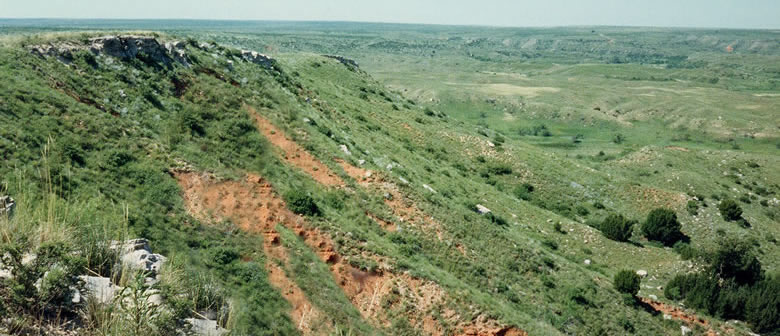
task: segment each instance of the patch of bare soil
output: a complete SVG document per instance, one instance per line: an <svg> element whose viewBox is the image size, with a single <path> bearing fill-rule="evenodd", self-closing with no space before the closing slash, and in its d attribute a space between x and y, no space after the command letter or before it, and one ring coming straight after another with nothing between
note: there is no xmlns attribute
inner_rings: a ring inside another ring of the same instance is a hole
<svg viewBox="0 0 780 336"><path fill-rule="evenodd" d="M680 308L647 298L641 298L641 301L651 306L652 308L661 313L669 316L673 319L682 321L690 325L698 325L708 330L707 333L708 336L714 336L718 334L712 328L708 321L696 316L696 315L687 313ZM733 330L726 330L726 332L730 332Z"/></svg>
<svg viewBox="0 0 780 336"><path fill-rule="evenodd" d="M268 268L270 281L278 288L294 308L290 315L305 335L322 332L311 328L317 322L321 322L327 318L310 304L305 295L274 261L284 263L287 259L287 252L280 243L278 233L273 228L279 223L290 229L304 241L329 267L334 279L364 318L381 327L389 327L394 316L389 316L388 311L397 305L412 306L416 309L404 310L410 323L430 335L445 335L445 325L455 326L460 335L495 336L506 335L527 335L518 329L500 325L495 321L482 316L474 320L465 320L451 310L445 309L441 320L436 320L431 311L444 305L447 301L446 292L434 282L415 278L405 273L395 273L385 268L369 272L355 268L337 252L329 236L318 229L309 227L303 218L288 210L284 202L273 190L272 186L259 176L249 175L242 181L220 181L210 175L178 171L175 175L184 193L185 205L192 215L205 220L217 218L228 218L245 231L264 234L263 247L269 257ZM379 257L367 255L382 264Z"/></svg>
<svg viewBox="0 0 780 336"><path fill-rule="evenodd" d="M258 128L261 132L271 143L282 151L283 159L294 166L304 171L318 182L327 186L340 186L344 184L341 178L330 170L329 167L318 160L295 142L287 138L283 132L277 128L268 120L259 114L254 108L247 106L249 112L256 122Z"/></svg>
<svg viewBox="0 0 780 336"><path fill-rule="evenodd" d="M667 146L666 149L675 150L685 152L689 152L689 149L683 147L675 146Z"/></svg>
<svg viewBox="0 0 780 336"><path fill-rule="evenodd" d="M684 194L677 192L673 192L655 188L640 186L632 186L634 185L628 187L627 193L629 198L632 199L637 200L638 207L643 211L648 211L655 208L662 207L673 209L681 209L686 204L687 200L686 196Z"/></svg>
<svg viewBox="0 0 780 336"><path fill-rule="evenodd" d="M220 181L209 175L190 172L176 172L175 176L181 187L185 204L189 212L195 217L205 221L229 219L245 231L263 235L263 249L268 258L265 266L268 272L271 284L279 290L283 296L292 306L290 316L304 335L320 334L323 330L316 330L315 326L321 328L323 324L328 326L325 316L310 303L305 294L285 273L279 265L288 262L288 253L280 243L279 234L274 228L277 223L287 223L299 220L296 216L287 210L282 200L275 195L271 185L258 176L248 175L245 181Z"/></svg>

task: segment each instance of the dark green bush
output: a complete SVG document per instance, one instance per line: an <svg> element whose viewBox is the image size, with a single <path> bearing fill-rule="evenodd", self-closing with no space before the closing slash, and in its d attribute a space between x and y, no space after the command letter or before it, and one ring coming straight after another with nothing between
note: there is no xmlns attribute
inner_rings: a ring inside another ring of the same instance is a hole
<svg viewBox="0 0 780 336"><path fill-rule="evenodd" d="M647 217L641 228L644 235L650 240L660 241L669 247L684 237L681 231L681 226L674 211L663 208L658 208L651 211Z"/></svg>
<svg viewBox="0 0 780 336"><path fill-rule="evenodd" d="M758 333L773 335L777 335L780 330L780 279L776 276L764 280L752 287L745 303L745 319L751 327L752 330Z"/></svg>
<svg viewBox="0 0 780 336"><path fill-rule="evenodd" d="M575 208L575 212L579 215L582 216L586 216L590 214L590 212L585 206L581 205L577 205Z"/></svg>
<svg viewBox="0 0 780 336"><path fill-rule="evenodd" d="M298 214L309 216L316 216L322 214L319 208L315 202L312 197L299 190L292 190L284 195L284 197L287 202L288 208L292 211Z"/></svg>
<svg viewBox="0 0 780 336"><path fill-rule="evenodd" d="M518 198L527 201L531 199L531 194L534 190L534 186L530 184L526 183L523 183L523 184L515 188L513 194Z"/></svg>
<svg viewBox="0 0 780 336"><path fill-rule="evenodd" d="M511 166L507 164L501 163L492 163L494 164L490 164L487 168L487 172L491 175L507 175L512 174L513 170Z"/></svg>
<svg viewBox="0 0 780 336"><path fill-rule="evenodd" d="M619 214L611 214L605 218L599 227L604 236L615 241L626 242L631 238L633 231L633 226L636 222L625 218Z"/></svg>
<svg viewBox="0 0 780 336"><path fill-rule="evenodd" d="M640 288L640 284L641 280L639 276L634 271L628 270L621 270L614 276L613 281L614 288L620 293L629 294L635 296L638 292Z"/></svg>
<svg viewBox="0 0 780 336"><path fill-rule="evenodd" d="M711 265L712 271L718 274L721 278L728 279L733 279L740 284L752 284L762 278L762 268L760 263L756 256L755 250L751 243L745 240L734 238L728 238L720 241L718 248L711 257Z"/></svg>
<svg viewBox="0 0 780 336"><path fill-rule="evenodd" d="M545 239L541 244L553 250L557 250L558 248L558 243L555 241L551 239Z"/></svg>
<svg viewBox="0 0 780 336"><path fill-rule="evenodd" d="M234 248L226 247L218 247L210 250L210 259L213 264L222 266L227 265L238 259L240 255Z"/></svg>
<svg viewBox="0 0 780 336"><path fill-rule="evenodd" d="M721 201L718 207L722 217L727 221L734 221L739 220L742 216L742 209L734 200L730 199L726 199Z"/></svg>
<svg viewBox="0 0 780 336"><path fill-rule="evenodd" d="M699 255L698 251L697 251L687 243L682 241L677 241L673 246L674 250L679 254L683 260L689 260L695 258Z"/></svg>
<svg viewBox="0 0 780 336"><path fill-rule="evenodd" d="M686 209L691 216L699 215L698 214L699 206L697 201L692 200L690 200L687 202Z"/></svg>

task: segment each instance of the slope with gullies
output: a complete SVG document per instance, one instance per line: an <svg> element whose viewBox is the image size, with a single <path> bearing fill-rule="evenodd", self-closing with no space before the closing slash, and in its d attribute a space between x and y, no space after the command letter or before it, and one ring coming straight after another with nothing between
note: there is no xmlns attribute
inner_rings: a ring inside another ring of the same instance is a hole
<svg viewBox="0 0 780 336"><path fill-rule="evenodd" d="M665 206L681 212L690 197L677 190L632 183L630 178L606 174L522 142L493 143L465 124L389 91L348 60L309 54L282 55L275 59L257 53L153 34L97 36L84 34L45 39L30 37L0 50L0 150L5 162L0 168L4 194L12 195L19 205L13 216L2 219L1 245L7 255L29 255L37 261L0 281L0 311L7 317L0 324L9 333L36 334L48 328L85 334L176 334L189 331L211 335L193 325L192 318L209 320L233 335L293 334L492 335L616 334L676 334L682 326L702 332L744 331L746 326L707 318L704 324L690 312L663 317L675 302L657 299L667 278L701 265L683 260L670 248L614 242L559 208L584 199L600 200L610 208L646 214L652 206ZM106 251L104 242L135 237L148 238L155 252L168 256L161 281L131 286L117 257ZM73 292L92 294L76 276L85 273L124 279L120 286L161 295L156 304L123 304L124 298L98 304L91 300L73 302ZM621 268L647 270L639 296L656 297L650 304L629 305L613 287L612 276ZM33 286L51 265L68 265L50 286ZM556 204L543 207L514 192L531 184L530 197Z"/></svg>

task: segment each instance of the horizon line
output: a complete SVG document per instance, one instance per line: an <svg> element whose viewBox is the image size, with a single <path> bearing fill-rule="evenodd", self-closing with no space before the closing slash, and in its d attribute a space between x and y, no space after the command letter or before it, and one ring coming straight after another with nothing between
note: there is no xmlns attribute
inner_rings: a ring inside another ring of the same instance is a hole
<svg viewBox="0 0 780 336"><path fill-rule="evenodd" d="M464 24L431 23L405 22L364 21L354 20L301 20L279 19L227 19L221 18L217 19L203 18L99 18L53 17L0 17L0 21L27 20L40 20L87 21L91 20L98 21L189 21L226 22L257 22L280 23L343 23L366 24L409 25L438 26L447 27L470 27L493 28L517 28L521 29L528 28L593 28L597 27L606 28L635 28L708 30L745 30L768 31L776 31L780 34L780 27L770 28L728 27L702 26L658 26L636 25L608 25L590 24L554 25L516 26L506 25Z"/></svg>

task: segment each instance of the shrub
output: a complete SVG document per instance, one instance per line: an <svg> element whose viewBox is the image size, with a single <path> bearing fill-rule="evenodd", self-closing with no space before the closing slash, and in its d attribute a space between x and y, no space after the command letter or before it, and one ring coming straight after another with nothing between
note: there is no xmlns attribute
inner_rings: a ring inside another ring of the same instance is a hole
<svg viewBox="0 0 780 336"><path fill-rule="evenodd" d="M496 164L492 164L487 167L487 172L492 175L505 175L512 174L513 170L512 167L507 164L499 163L494 163Z"/></svg>
<svg viewBox="0 0 780 336"><path fill-rule="evenodd" d="M683 260L689 260L694 258L699 255L698 251L696 250L687 243L681 241L677 241L673 246L674 250L680 255Z"/></svg>
<svg viewBox="0 0 780 336"><path fill-rule="evenodd" d="M625 136L619 133L618 133L614 135L612 141L616 144L620 144L624 142L625 140Z"/></svg>
<svg viewBox="0 0 780 336"><path fill-rule="evenodd" d="M621 270L614 276L613 283L614 287L618 292L635 296L638 292L640 288L640 278L634 271L628 270Z"/></svg>
<svg viewBox="0 0 780 336"><path fill-rule="evenodd" d="M694 216L698 215L699 206L697 202L693 200L689 200L687 203L686 208L688 212L691 216Z"/></svg>
<svg viewBox="0 0 780 336"><path fill-rule="evenodd" d="M649 240L659 241L669 246L672 245L683 237L680 224L674 211L663 208L657 208L650 212L642 226L642 231Z"/></svg>
<svg viewBox="0 0 780 336"><path fill-rule="evenodd" d="M238 259L240 255L234 248L226 247L218 247L210 251L211 258L211 262L215 265L223 266L229 264Z"/></svg>
<svg viewBox="0 0 780 336"><path fill-rule="evenodd" d="M618 214L611 214L604 219L600 226L600 229L604 236L615 241L626 242L631 238L635 221L629 220Z"/></svg>
<svg viewBox="0 0 780 336"><path fill-rule="evenodd" d="M518 198L527 201L531 199L531 194L534 190L534 186L530 184L527 183L523 183L522 185L515 188L514 191L514 195Z"/></svg>
<svg viewBox="0 0 780 336"><path fill-rule="evenodd" d="M566 233L566 232L565 229L564 231L560 222L556 222L553 226L554 230L559 233Z"/></svg>
<svg viewBox="0 0 780 336"><path fill-rule="evenodd" d="M505 226L507 225L507 221L502 217L493 213L494 212L490 212L485 215L485 219L486 218L491 221L491 223L501 226Z"/></svg>
<svg viewBox="0 0 780 336"><path fill-rule="evenodd" d="M556 241L549 239L545 239L541 244L553 250L557 250L558 248L558 244Z"/></svg>
<svg viewBox="0 0 780 336"><path fill-rule="evenodd" d="M585 207L581 205L579 205L575 207L575 209L576 213L581 216L586 216L590 213L588 209Z"/></svg>
<svg viewBox="0 0 780 336"><path fill-rule="evenodd" d="M297 189L286 193L284 197L288 204L289 209L294 212L298 214L309 216L318 216L321 212L319 208L312 198L308 195Z"/></svg>
<svg viewBox="0 0 780 336"><path fill-rule="evenodd" d="M762 273L761 265L756 256L755 250L751 244L745 240L733 238L729 238L720 241L718 248L711 257L711 269L722 278L727 279L733 279L740 284L751 284L761 279Z"/></svg>
<svg viewBox="0 0 780 336"><path fill-rule="evenodd" d="M742 210L738 204L734 200L730 199L727 199L720 202L718 208L724 220L729 221L734 221L739 220L742 216Z"/></svg>
<svg viewBox="0 0 780 336"><path fill-rule="evenodd" d="M751 292L747 298L745 305L745 319L751 327L753 331L760 333L775 334L780 328L780 294L780 278L774 277L762 281L751 288Z"/></svg>

